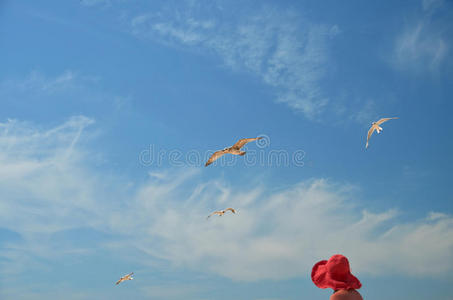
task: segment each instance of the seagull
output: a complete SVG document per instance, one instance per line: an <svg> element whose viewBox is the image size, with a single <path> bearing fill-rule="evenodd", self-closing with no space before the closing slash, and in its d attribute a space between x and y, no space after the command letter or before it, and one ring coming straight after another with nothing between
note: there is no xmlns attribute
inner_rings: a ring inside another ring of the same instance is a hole
<svg viewBox="0 0 453 300"><path fill-rule="evenodd" d="M133 279L132 275L135 273L132 272L120 278L116 283L116 285L117 285L122 282L127 280L131 280Z"/></svg>
<svg viewBox="0 0 453 300"><path fill-rule="evenodd" d="M253 141L262 139L264 137L258 137L256 138L247 138L241 139L234 144L233 146L217 151L211 155L211 156L207 162L206 161L205 167L206 167L225 154L229 153L231 154L238 155L242 156L246 154L246 152L240 150L244 145L248 143Z"/></svg>
<svg viewBox="0 0 453 300"><path fill-rule="evenodd" d="M221 216L227 212L225 211L230 211L235 214L236 212L236 210L232 208L227 208L227 209L219 211L215 211L210 214L207 218L207 219L213 215L218 214L220 216Z"/></svg>
<svg viewBox="0 0 453 300"><path fill-rule="evenodd" d="M373 122L371 127L368 132L366 146L366 148L368 148L369 142L369 140L374 131L377 131L378 135L383 129L383 128L379 126L381 124L389 120L394 119L398 119L398 117L394 117L390 118L383 118L376 122Z"/></svg>

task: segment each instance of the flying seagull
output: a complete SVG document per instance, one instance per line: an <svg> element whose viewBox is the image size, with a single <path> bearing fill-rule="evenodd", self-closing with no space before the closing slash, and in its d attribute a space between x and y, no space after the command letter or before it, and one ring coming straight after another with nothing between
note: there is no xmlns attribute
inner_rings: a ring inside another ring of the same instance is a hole
<svg viewBox="0 0 453 300"><path fill-rule="evenodd" d="M116 285L117 285L122 282L127 280L131 280L133 279L132 274L133 276L133 272L130 273L120 278L116 283Z"/></svg>
<svg viewBox="0 0 453 300"><path fill-rule="evenodd" d="M240 155L242 156L246 154L246 152L240 150L244 145L248 143L253 141L262 139L264 137L259 137L255 138L249 138L241 139L234 144L233 146L217 151L211 155L211 156L207 162L206 161L205 167L206 167L225 154L229 153L232 154L236 155Z"/></svg>
<svg viewBox="0 0 453 300"><path fill-rule="evenodd" d="M368 148L369 142L369 140L374 131L377 131L378 134L384 129L378 125L380 125L385 122L392 119L398 119L398 117L393 117L391 118L383 118L376 122L373 122L371 127L368 132L367 137L366 148Z"/></svg>
<svg viewBox="0 0 453 300"><path fill-rule="evenodd" d="M232 208L227 208L227 209L219 211L215 211L210 214L207 218L207 219L213 215L218 214L220 216L221 216L227 212L225 211L230 211L235 214L236 212L236 210Z"/></svg>

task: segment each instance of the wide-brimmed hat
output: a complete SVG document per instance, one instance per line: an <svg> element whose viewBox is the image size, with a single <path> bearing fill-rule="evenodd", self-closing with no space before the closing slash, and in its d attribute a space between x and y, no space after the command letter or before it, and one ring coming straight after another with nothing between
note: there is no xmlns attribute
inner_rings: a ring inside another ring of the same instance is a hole
<svg viewBox="0 0 453 300"><path fill-rule="evenodd" d="M313 283L320 288L331 288L335 290L340 289L358 289L361 287L361 283L355 276L351 274L348 260L345 256L338 254L332 256L329 260L323 260L315 264L313 267L311 275Z"/></svg>

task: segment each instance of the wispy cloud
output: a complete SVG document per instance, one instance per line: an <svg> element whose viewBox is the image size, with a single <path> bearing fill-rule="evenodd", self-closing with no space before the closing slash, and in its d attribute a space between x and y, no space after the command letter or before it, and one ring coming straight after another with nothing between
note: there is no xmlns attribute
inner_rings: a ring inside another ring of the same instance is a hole
<svg viewBox="0 0 453 300"><path fill-rule="evenodd" d="M276 101L285 103L296 111L301 112L307 117L312 118L322 112L328 102L328 96L322 92L321 81L328 68L329 47L330 39L341 32L337 25L314 24L291 12L269 7L260 8L229 18L218 18L214 19L200 17L196 10L189 6L177 10L165 9L158 13L141 14L131 19L130 24L132 33L141 38L150 38L168 44L187 46L206 52L210 51L218 55L227 67L237 71L247 71L260 78L265 83L274 88L277 95ZM215 7L210 7L209 15L221 14L225 12Z"/></svg>
<svg viewBox="0 0 453 300"><path fill-rule="evenodd" d="M0 199L0 228L6 228L21 236L17 239L4 241L0 250L0 280L3 286L14 285L18 277L33 270L43 272L50 269L48 261L70 256L87 255L92 253L94 244L90 246L77 244L69 245L60 242L55 242L54 235L73 228L84 227L96 228L93 223L96 219L94 208L98 207L96 187L97 177L93 174L85 171L80 163L89 159L77 143L86 142L91 133L85 131L87 127L93 124L93 120L83 116L71 118L61 125L48 129L25 122L14 120L9 120L0 124ZM31 299L39 298L35 289L31 288L33 282L28 282L27 289L2 289L0 297ZM54 290L50 295L59 294ZM47 292L43 292L39 295L43 296ZM74 296L79 292L74 291Z"/></svg>
<svg viewBox="0 0 453 300"><path fill-rule="evenodd" d="M142 288L143 293L149 297L153 298L162 299L175 299L192 298L198 294L202 291L207 289L203 289L198 285L178 284L176 289L174 285L164 285L160 284L158 285L149 285Z"/></svg>
<svg viewBox="0 0 453 300"><path fill-rule="evenodd" d="M426 11L431 11L435 10L440 7L444 4L444 0L423 0L422 2L423 10Z"/></svg>
<svg viewBox="0 0 453 300"><path fill-rule="evenodd" d="M76 110L82 112L87 112L91 113L100 106L105 113L118 112L125 112L130 111L131 96L118 95L99 88L100 77L96 75L84 74L82 72L68 69L55 74L49 74L41 70L34 70L25 75L19 77L5 79L0 82L0 97L12 107L23 107L25 102L28 105L43 104L36 108L41 110L50 104L55 111L61 112L65 118L71 116L63 114L74 108L74 105L78 106Z"/></svg>
<svg viewBox="0 0 453 300"><path fill-rule="evenodd" d="M101 299L106 296L106 293L96 292L91 291L89 292L83 292L77 289L72 288L68 285L64 286L59 285L58 287L53 286L51 290L43 290L42 286L28 286L21 288L20 293L18 290L10 288L3 288L0 294L5 299L21 299L25 300L48 299L56 299L79 300L83 300L90 299L94 297Z"/></svg>
<svg viewBox="0 0 453 300"><path fill-rule="evenodd" d="M58 74L52 76L38 70L34 70L25 76L18 78L12 78L4 80L0 82L0 94L7 98L10 97L17 98L18 93L19 95L30 94L34 97L38 97L43 95L47 97L52 96L65 94L66 95L77 92L79 93L88 90L90 86L98 82L101 78L94 76L81 74L72 70L66 70Z"/></svg>
<svg viewBox="0 0 453 300"><path fill-rule="evenodd" d="M437 70L442 64L448 56L451 51L451 38L450 19L452 15L447 12L440 15L436 12L443 12L442 7L445 5L443 1L435 0L424 0L422 3L423 10L415 20L409 23L403 31L396 38L392 63L399 68L413 71L426 70Z"/></svg>
<svg viewBox="0 0 453 300"><path fill-rule="evenodd" d="M407 30L397 39L395 51L399 63L403 65L409 65L413 63L423 63L430 68L434 68L438 66L446 56L448 50L446 41L440 36L435 36L430 33L429 25L424 22L420 22L413 27Z"/></svg>
<svg viewBox="0 0 453 300"><path fill-rule="evenodd" d="M363 105L359 110L352 114L353 119L358 122L361 123L365 123L368 125L374 119L372 118L376 118L376 104L373 100L369 99L365 101Z"/></svg>
<svg viewBox="0 0 453 300"><path fill-rule="evenodd" d="M18 233L21 237L21 242L11 242L6 250L0 250L0 256L9 256L0 275L13 264L34 262L37 257L64 257L70 255L90 255L94 247L108 251L133 251L138 254L126 259L164 269L165 264L223 276L236 280L282 279L306 275L315 261L342 252L352 260L355 273L376 275L392 273L414 276L438 276L453 271L453 216L430 211L426 218L404 222L399 221L398 210L392 209L381 212L363 210L363 202L357 199L353 188L320 179L305 181L277 192L260 185L251 189L243 186L233 186L224 180L216 179L201 183L199 169L167 170L163 173L152 174L147 182L132 187L120 183L125 180L119 175L107 176L89 165L89 154L81 145L93 120L83 117L76 117L57 127L45 130L26 123L9 121L0 125L0 169L2 173L0 183L0 226ZM61 245L55 241L59 234L82 227L118 237L115 242L101 241L87 249L85 245ZM237 214L206 220L207 213L230 205L238 210ZM160 293L160 290L150 289L149 293Z"/></svg>
<svg viewBox="0 0 453 300"><path fill-rule="evenodd" d="M12 230L18 232L22 235L46 234L67 228L67 225L71 223L67 217L68 210L78 207L83 210L83 206L93 202L94 198L88 196L82 191L76 192L78 186L84 186L78 179L81 171L74 163L81 160L82 151L73 151L84 129L94 121L83 116L72 118L60 126L47 130L35 129L26 123L10 120L5 123L0 124L0 171L0 192L5 201L1 202L2 227L9 228L8 223L14 224ZM74 193L67 194L68 188L74 190ZM45 222L51 214L52 218Z"/></svg>
<svg viewBox="0 0 453 300"><path fill-rule="evenodd" d="M61 74L54 77L49 77L38 71L33 71L25 78L16 80L12 79L4 81L1 84L2 88L7 89L26 90L39 91L51 93L59 91L64 89L73 88L76 84L77 74L70 70L66 70Z"/></svg>
<svg viewBox="0 0 453 300"><path fill-rule="evenodd" d="M205 212L222 206L218 196L216 205L207 201L210 197L198 190L199 195L182 202L164 203L164 199L173 199L175 190L157 197L156 190L164 189L165 185L150 184L140 192L137 201L140 213L133 218L140 223L147 218L139 227L146 228L147 236L140 234L138 246L149 255L170 261L177 265L184 265L202 271L208 271L238 280L279 279L303 275L308 272L314 261L338 252L347 254L354 263L355 270L360 274L370 273L379 275L389 272L422 276L444 274L453 268L452 264L445 264L452 256L449 250L453 245L453 218L447 215L437 219L430 218L407 223L398 223L397 211L391 210L380 213L362 212L345 201L352 198L348 190L341 191L336 185L322 180L312 180L295 186L279 193L270 194L264 189L252 192L236 192L224 186L221 194L228 193L228 205L239 209L238 214L202 222Z"/></svg>
<svg viewBox="0 0 453 300"><path fill-rule="evenodd" d="M81 0L80 3L81 5L88 6L105 5L110 5L111 3L111 1L109 0Z"/></svg>

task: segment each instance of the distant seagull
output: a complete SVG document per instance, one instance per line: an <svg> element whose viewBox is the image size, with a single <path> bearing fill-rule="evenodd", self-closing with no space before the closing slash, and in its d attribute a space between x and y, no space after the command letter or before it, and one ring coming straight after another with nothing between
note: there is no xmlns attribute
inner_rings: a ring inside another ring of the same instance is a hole
<svg viewBox="0 0 453 300"><path fill-rule="evenodd" d="M374 131L377 131L378 135L383 129L378 125L380 125L385 122L392 119L398 119L398 117L393 117L391 118L383 118L376 122L373 122L371 127L368 132L366 146L366 148L368 148L369 142L369 140Z"/></svg>
<svg viewBox="0 0 453 300"><path fill-rule="evenodd" d="M227 212L225 211L230 211L235 214L236 212L236 210L232 208L227 208L227 209L219 211L215 211L210 214L207 218L207 219L213 215L218 214L220 216L224 215Z"/></svg>
<svg viewBox="0 0 453 300"><path fill-rule="evenodd" d="M246 152L240 150L244 145L248 143L253 141L262 139L264 137L258 137L256 138L249 138L241 139L232 146L228 148L226 148L222 150L217 151L213 154L212 155L206 163L205 166L206 167L225 154L229 153L230 154L236 155L240 155L242 156L246 154Z"/></svg>
<svg viewBox="0 0 453 300"><path fill-rule="evenodd" d="M117 285L122 282L127 280L131 280L133 279L132 275L135 273L132 272L120 278L116 283L116 285Z"/></svg>

